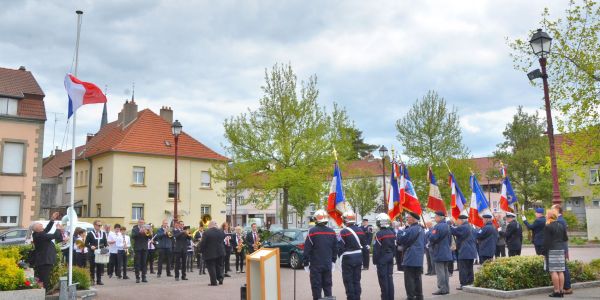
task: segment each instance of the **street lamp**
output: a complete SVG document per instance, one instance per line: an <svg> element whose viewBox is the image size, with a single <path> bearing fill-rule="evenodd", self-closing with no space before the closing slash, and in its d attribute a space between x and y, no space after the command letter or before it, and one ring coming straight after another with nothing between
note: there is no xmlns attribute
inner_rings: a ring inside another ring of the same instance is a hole
<svg viewBox="0 0 600 300"><path fill-rule="evenodd" d="M385 159L387 156L388 152L387 148L383 145L379 148L379 153L382 160L382 171L383 191L383 212L387 211L386 210L387 205L386 196L386 191L385 172Z"/></svg>
<svg viewBox="0 0 600 300"><path fill-rule="evenodd" d="M174 221L173 224L178 221L178 216L177 207L179 199L178 186L178 170L177 172L178 164L178 138L182 131L182 127L181 123L177 120L174 121L171 127L174 138L175 146L175 163L174 186L174 209L173 213L174 217Z"/></svg>
<svg viewBox="0 0 600 300"><path fill-rule="evenodd" d="M561 204L561 199L558 180L558 173L556 159L555 145L550 103L548 81L548 76L546 71L547 57L550 53L551 49L552 38L546 33L539 28L533 35L530 41L530 44L534 54L539 57L539 62L542 70L536 69L528 74L528 78L531 80L542 77L545 102L545 106L547 123L547 132L549 140L550 148L551 170L553 187L552 200L553 204Z"/></svg>

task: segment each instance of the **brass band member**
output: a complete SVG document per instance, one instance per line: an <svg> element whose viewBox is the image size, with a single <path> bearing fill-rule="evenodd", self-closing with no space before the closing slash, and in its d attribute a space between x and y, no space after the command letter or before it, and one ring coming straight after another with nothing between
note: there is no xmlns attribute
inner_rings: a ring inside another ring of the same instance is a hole
<svg viewBox="0 0 600 300"><path fill-rule="evenodd" d="M202 253L200 250L200 242L204 232L203 222L201 221L200 220L199 226L193 237L194 245L194 249L197 262L197 267L199 270L199 275L207 274L206 273L206 267L203 258Z"/></svg>
<svg viewBox="0 0 600 300"><path fill-rule="evenodd" d="M172 239L172 233L169 228L167 220L163 220L161 228L158 229L157 234L155 239L158 243L157 248L159 252L157 278L161 278L163 263L166 263L166 269L167 277L172 277L171 273Z"/></svg>
<svg viewBox="0 0 600 300"><path fill-rule="evenodd" d="M90 276L92 284L95 282L99 285L103 285L102 280L102 275L104 271L104 264L95 264L95 255L94 251L97 249L102 249L108 246L107 242L107 238L105 234L101 230L102 226L102 222L99 220L95 220L93 224L94 230L88 233L85 241L85 245L88 249L88 258L90 265Z"/></svg>
<svg viewBox="0 0 600 300"><path fill-rule="evenodd" d="M119 265L121 267L122 271L122 279L130 279L127 275L127 265L129 252L129 248L131 244L130 236L126 233L127 229L125 226L121 226L121 241L118 241L118 244L122 244L122 246L118 249L118 253Z"/></svg>
<svg viewBox="0 0 600 300"><path fill-rule="evenodd" d="M147 282L146 274L147 268L148 242L152 236L152 232L151 227L145 225L144 219L139 219L138 224L133 227L131 236L134 241L134 262L136 279L136 283L140 283L140 272L141 276L142 282Z"/></svg>
<svg viewBox="0 0 600 300"><path fill-rule="evenodd" d="M155 258L156 240L156 234L153 234L151 239L148 242L148 252L147 263L150 270L150 274L154 274L154 262ZM154 226L151 222L149 226L151 229L152 234L154 231Z"/></svg>
<svg viewBox="0 0 600 300"><path fill-rule="evenodd" d="M224 277L229 277L231 276L227 273L231 271L230 264L230 257L233 249L232 246L232 233L229 226L228 222L224 222L221 227L225 235L224 242L225 251L224 262L223 260L224 266Z"/></svg>
<svg viewBox="0 0 600 300"><path fill-rule="evenodd" d="M246 242L249 246L251 252L258 250L261 246L260 234L259 234L256 223L252 223L251 226L252 230L246 235Z"/></svg>
<svg viewBox="0 0 600 300"><path fill-rule="evenodd" d="M181 280L187 280L186 273L186 261L187 249L189 245L191 238L190 230L189 226L184 226L184 221L180 221L175 223L175 228L173 231L173 235L175 239L174 255L175 257L175 280L178 281L179 280L180 270L181 272Z"/></svg>
<svg viewBox="0 0 600 300"><path fill-rule="evenodd" d="M235 232L231 240L233 250L235 254L236 262L236 273L244 273L244 269L243 271L245 257L246 247L244 239L242 232L242 228L239 226L235 227Z"/></svg>
<svg viewBox="0 0 600 300"><path fill-rule="evenodd" d="M87 250L88 250L85 246L85 238L87 233L85 229L77 227L74 232L75 245L74 250L75 255L74 257L75 261L75 265L79 267L85 268L86 264L86 260Z"/></svg>

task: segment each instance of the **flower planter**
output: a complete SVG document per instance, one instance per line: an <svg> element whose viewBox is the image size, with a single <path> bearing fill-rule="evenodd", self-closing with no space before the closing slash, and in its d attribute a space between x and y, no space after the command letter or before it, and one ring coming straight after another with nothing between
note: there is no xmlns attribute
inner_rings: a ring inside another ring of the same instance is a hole
<svg viewBox="0 0 600 300"><path fill-rule="evenodd" d="M463 289L464 292L472 293L494 297L499 298L514 298L546 293L550 293L554 290L551 286L517 290L507 291L469 286L464 286ZM591 281L587 282L573 283L572 285L573 289L587 288L596 287L600 287L600 281Z"/></svg>
<svg viewBox="0 0 600 300"><path fill-rule="evenodd" d="M24 290L2 291L0 291L0 300L13 300L17 299L22 300L36 300L41 299L41 300L45 299L45 289L26 289Z"/></svg>

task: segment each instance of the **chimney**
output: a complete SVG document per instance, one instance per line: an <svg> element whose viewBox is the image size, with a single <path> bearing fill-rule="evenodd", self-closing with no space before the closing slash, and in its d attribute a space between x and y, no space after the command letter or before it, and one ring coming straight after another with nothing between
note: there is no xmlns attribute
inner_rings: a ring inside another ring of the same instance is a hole
<svg viewBox="0 0 600 300"><path fill-rule="evenodd" d="M88 143L95 135L91 133L88 133L86 139L86 143Z"/></svg>
<svg viewBox="0 0 600 300"><path fill-rule="evenodd" d="M62 150L57 147L59 146L57 146L54 152L54 155L58 155L58 154L62 153Z"/></svg>
<svg viewBox="0 0 600 300"><path fill-rule="evenodd" d="M160 117L170 124L174 123L173 122L173 112L171 108L172 107L163 106L160 110Z"/></svg>
<svg viewBox="0 0 600 300"><path fill-rule="evenodd" d="M20 65L19 70L23 71L27 71L26 70L25 66L21 66Z"/></svg>
<svg viewBox="0 0 600 300"><path fill-rule="evenodd" d="M119 119L125 128L128 125L137 118L138 108L137 104L133 101L125 101L122 110L119 114Z"/></svg>

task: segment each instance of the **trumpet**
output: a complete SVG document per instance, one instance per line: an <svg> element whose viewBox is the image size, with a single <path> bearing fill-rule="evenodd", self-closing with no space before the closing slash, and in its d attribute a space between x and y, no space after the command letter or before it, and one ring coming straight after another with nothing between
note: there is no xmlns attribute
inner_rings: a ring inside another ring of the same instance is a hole
<svg viewBox="0 0 600 300"><path fill-rule="evenodd" d="M173 236L173 235L172 231L167 231L166 234L168 237L168 238L172 238Z"/></svg>
<svg viewBox="0 0 600 300"><path fill-rule="evenodd" d="M254 242L253 247L255 251L261 248L262 244L260 241L260 238L257 234L257 237L255 241Z"/></svg>
<svg viewBox="0 0 600 300"><path fill-rule="evenodd" d="M243 249L244 245L243 240L240 235L240 237L237 238L237 244L236 251L237 253L241 253Z"/></svg>
<svg viewBox="0 0 600 300"><path fill-rule="evenodd" d="M203 227L208 227L209 224L212 219L210 214L203 214L201 222L202 220Z"/></svg>
<svg viewBox="0 0 600 300"><path fill-rule="evenodd" d="M75 245L78 249L83 250L85 246L85 244L83 240L78 239L75 241Z"/></svg>

